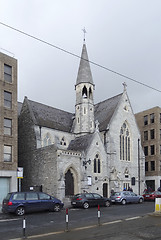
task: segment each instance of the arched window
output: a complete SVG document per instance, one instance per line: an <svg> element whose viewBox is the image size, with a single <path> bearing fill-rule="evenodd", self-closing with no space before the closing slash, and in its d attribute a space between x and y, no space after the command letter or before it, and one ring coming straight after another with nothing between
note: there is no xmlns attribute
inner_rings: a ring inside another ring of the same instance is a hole
<svg viewBox="0 0 161 240"><path fill-rule="evenodd" d="M124 122L121 128L120 133L120 160L130 161L130 146L131 148L130 144L131 140L130 142L130 135L128 127L126 123Z"/></svg>
<svg viewBox="0 0 161 240"><path fill-rule="evenodd" d="M90 86L89 91L89 98L92 99L92 90Z"/></svg>
<svg viewBox="0 0 161 240"><path fill-rule="evenodd" d="M66 142L64 137L63 136L60 142L60 145L66 146Z"/></svg>
<svg viewBox="0 0 161 240"><path fill-rule="evenodd" d="M95 158L94 159L94 173L100 173L101 172L100 159L99 154L96 154Z"/></svg>
<svg viewBox="0 0 161 240"><path fill-rule="evenodd" d="M43 145L44 147L47 146L51 145L51 141L49 133L47 133L46 136L43 141Z"/></svg>
<svg viewBox="0 0 161 240"><path fill-rule="evenodd" d="M83 98L87 98L87 89L84 85L82 92L82 94Z"/></svg>

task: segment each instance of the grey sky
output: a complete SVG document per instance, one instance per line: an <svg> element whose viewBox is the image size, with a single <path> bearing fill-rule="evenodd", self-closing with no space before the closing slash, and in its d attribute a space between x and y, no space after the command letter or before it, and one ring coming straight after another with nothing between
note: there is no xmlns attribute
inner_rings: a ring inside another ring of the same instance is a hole
<svg viewBox="0 0 161 240"><path fill-rule="evenodd" d="M161 90L161 0L50 0L0 0L0 22L2 22L64 49L78 55L82 54L83 34L82 30L85 26L87 32L86 37L86 43L89 59L90 60L113 70L121 73L160 90ZM79 59L14 31L0 24L0 51L9 54L1 49L4 49L14 54L15 58L18 59L18 100L22 102L25 95L32 100L39 102L74 113L75 97L75 92L74 87L76 80L79 64ZM95 103L99 102L123 92L122 82L126 81L128 93L134 113L156 106L161 106L161 93L155 91L142 86L95 66L91 64L91 68L95 87Z"/></svg>

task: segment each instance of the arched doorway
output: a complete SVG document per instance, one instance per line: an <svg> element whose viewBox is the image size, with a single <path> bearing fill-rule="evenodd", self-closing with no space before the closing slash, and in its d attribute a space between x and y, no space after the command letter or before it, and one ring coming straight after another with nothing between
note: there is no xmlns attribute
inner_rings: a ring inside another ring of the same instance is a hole
<svg viewBox="0 0 161 240"><path fill-rule="evenodd" d="M74 180L73 175L70 169L66 172L65 177L65 196L69 196L74 195Z"/></svg>

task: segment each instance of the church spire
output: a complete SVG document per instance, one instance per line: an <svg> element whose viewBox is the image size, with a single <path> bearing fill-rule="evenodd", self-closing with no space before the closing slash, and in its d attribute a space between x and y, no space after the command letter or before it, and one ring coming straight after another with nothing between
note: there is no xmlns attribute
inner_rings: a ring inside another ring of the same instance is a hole
<svg viewBox="0 0 161 240"><path fill-rule="evenodd" d="M94 85L93 82L92 75L89 62L88 57L86 46L85 42L83 45L81 57L78 73L76 84L77 85L81 83L89 83L93 85Z"/></svg>
<svg viewBox="0 0 161 240"><path fill-rule="evenodd" d="M93 98L94 86L89 62L88 57L86 46L84 41L81 57L78 73L77 79L75 87L76 93L75 117L75 120L74 133L78 134L82 134L93 133L95 128L94 119L94 103Z"/></svg>

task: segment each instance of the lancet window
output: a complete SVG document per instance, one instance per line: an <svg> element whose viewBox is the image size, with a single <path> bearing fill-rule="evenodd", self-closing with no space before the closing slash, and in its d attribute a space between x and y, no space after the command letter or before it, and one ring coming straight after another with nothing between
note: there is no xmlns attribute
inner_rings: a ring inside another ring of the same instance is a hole
<svg viewBox="0 0 161 240"><path fill-rule="evenodd" d="M131 148L130 143L131 145L130 137L130 133L126 122L124 122L120 130L120 160L130 161L130 146Z"/></svg>
<svg viewBox="0 0 161 240"><path fill-rule="evenodd" d="M96 154L96 155L94 159L94 173L100 173L101 171L101 166L99 154Z"/></svg>
<svg viewBox="0 0 161 240"><path fill-rule="evenodd" d="M49 133L47 133L43 141L43 145L44 147L47 146L51 145L51 141Z"/></svg>

